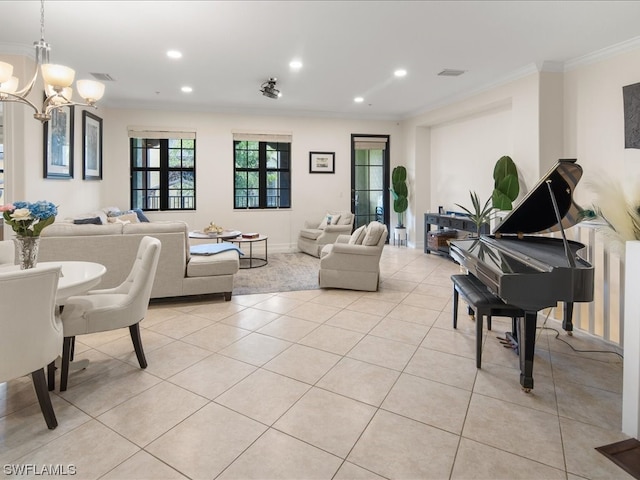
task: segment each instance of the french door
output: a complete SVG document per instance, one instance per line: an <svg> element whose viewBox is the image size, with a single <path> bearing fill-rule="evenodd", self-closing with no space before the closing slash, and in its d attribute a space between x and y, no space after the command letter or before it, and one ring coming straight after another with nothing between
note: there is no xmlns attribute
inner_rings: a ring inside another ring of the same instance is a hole
<svg viewBox="0 0 640 480"><path fill-rule="evenodd" d="M351 194L352 210L355 215L355 229L372 221L378 221L387 225L388 230L390 217L389 206L389 135L377 135L351 134L352 151L351 172Z"/></svg>

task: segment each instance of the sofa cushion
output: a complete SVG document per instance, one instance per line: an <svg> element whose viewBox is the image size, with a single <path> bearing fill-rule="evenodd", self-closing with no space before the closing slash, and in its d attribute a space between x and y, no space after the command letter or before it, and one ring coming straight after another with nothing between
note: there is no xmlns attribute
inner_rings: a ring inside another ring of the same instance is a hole
<svg viewBox="0 0 640 480"><path fill-rule="evenodd" d="M220 275L232 275L238 272L239 266L239 256L238 252L234 250L222 252L215 255L207 256L192 256L187 265L187 269L186 273L187 277L204 277Z"/></svg>
<svg viewBox="0 0 640 480"><path fill-rule="evenodd" d="M130 213L124 213L120 215L114 216L108 216L108 223L140 223L138 217L134 211Z"/></svg>
<svg viewBox="0 0 640 480"><path fill-rule="evenodd" d="M362 242L362 245L369 246L373 246L377 245L384 231L385 226L379 222L374 221L369 224L366 228L366 234Z"/></svg>
<svg viewBox="0 0 640 480"><path fill-rule="evenodd" d="M67 236L79 236L102 235L117 235L122 234L123 228L123 224L112 224L96 225L92 224L76 225L72 223L62 223L55 223L44 228L41 233L42 236L58 237Z"/></svg>
<svg viewBox="0 0 640 480"><path fill-rule="evenodd" d="M323 218L318 227L318 229L324 229L328 225L336 225L342 215L334 213L328 212L327 213Z"/></svg>
<svg viewBox="0 0 640 480"><path fill-rule="evenodd" d="M301 238L306 238L311 240L315 240L323 233L322 230L318 229L302 229L299 234Z"/></svg>
<svg viewBox="0 0 640 480"><path fill-rule="evenodd" d="M75 219L73 220L73 224L80 225L87 224L102 225L103 222L99 216L95 216L97 217L85 218L81 218Z"/></svg>
<svg viewBox="0 0 640 480"><path fill-rule="evenodd" d="M366 235L366 226L364 225L355 230L352 234L348 242L349 244L356 245L361 245Z"/></svg>
<svg viewBox="0 0 640 480"><path fill-rule="evenodd" d="M339 219L337 223L339 225L351 225L353 221L353 214L349 212L342 212Z"/></svg>

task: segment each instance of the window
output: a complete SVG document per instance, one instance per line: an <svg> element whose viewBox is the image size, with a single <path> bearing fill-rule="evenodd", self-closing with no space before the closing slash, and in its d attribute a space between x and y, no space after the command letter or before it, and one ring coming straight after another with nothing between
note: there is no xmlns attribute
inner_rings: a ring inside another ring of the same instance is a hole
<svg viewBox="0 0 640 480"><path fill-rule="evenodd" d="M192 138L156 138L162 136L172 136L181 137L180 132L158 132L163 134L148 135L154 132L130 132L131 170L131 207L146 210L195 210L195 151L196 145L195 134L191 134Z"/></svg>
<svg viewBox="0 0 640 480"><path fill-rule="evenodd" d="M234 134L234 208L239 209L291 208L291 186L290 159L291 143L287 141L262 141L251 139L242 139Z"/></svg>

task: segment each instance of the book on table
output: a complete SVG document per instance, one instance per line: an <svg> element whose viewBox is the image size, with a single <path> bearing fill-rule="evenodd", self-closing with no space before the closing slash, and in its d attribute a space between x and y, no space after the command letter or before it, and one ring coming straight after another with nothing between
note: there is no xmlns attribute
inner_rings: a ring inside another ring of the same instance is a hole
<svg viewBox="0 0 640 480"><path fill-rule="evenodd" d="M259 233L252 232L250 233L243 233L241 236L246 239L254 239L259 237Z"/></svg>

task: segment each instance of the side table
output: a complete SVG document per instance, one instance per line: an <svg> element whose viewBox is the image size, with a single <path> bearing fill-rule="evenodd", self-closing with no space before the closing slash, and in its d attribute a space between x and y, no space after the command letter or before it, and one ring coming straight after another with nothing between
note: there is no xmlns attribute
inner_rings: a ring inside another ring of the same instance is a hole
<svg viewBox="0 0 640 480"><path fill-rule="evenodd" d="M244 238L240 236L234 238L226 239L226 241L236 244L242 249L242 244L249 244L249 251L248 256L240 257L240 268L255 268L265 266L268 262L268 236L260 234L258 237L250 238ZM258 257L253 255L253 245L258 242L264 242L264 257Z"/></svg>

